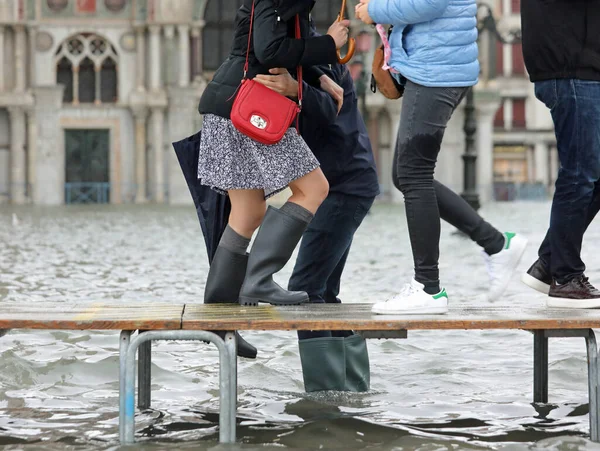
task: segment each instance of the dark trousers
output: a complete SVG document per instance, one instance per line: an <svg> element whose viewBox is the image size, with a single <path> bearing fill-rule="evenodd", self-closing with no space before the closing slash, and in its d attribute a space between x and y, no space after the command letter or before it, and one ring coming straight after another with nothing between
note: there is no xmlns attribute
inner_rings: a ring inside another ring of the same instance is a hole
<svg viewBox="0 0 600 451"><path fill-rule="evenodd" d="M447 124L456 108L467 93L468 88L434 88L426 87L407 81L405 89L393 167L393 178L395 186L404 194L406 214L415 268L415 279L429 288L439 289L439 271L438 267L440 230L440 218L444 219L474 239L489 253L499 252L505 242L502 234L485 221L458 195L433 179L438 155Z"/></svg>
<svg viewBox="0 0 600 451"><path fill-rule="evenodd" d="M549 108L554 122L560 166L552 206L549 230L539 250L540 259L546 264L557 283L564 283L584 273L585 265L581 259L581 250L584 233L600 208L600 82L569 79L561 79L535 82L535 96Z"/></svg>
<svg viewBox="0 0 600 451"><path fill-rule="evenodd" d="M296 263L288 285L288 290L308 292L311 303L340 303L339 295L341 278L355 233L372 206L375 198L365 198L333 192L329 194L325 201L321 204L308 228L303 235ZM332 336L330 332L316 333L299 331L299 339L328 336Z"/></svg>

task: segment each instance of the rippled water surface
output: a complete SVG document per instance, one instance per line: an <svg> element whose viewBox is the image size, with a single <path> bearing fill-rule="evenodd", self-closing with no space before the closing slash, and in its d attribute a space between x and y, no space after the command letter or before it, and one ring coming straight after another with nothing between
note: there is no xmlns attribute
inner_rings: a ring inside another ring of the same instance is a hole
<svg viewBox="0 0 600 451"><path fill-rule="evenodd" d="M294 332L246 332L245 337L260 349L256 361L240 360L239 372L238 446L217 447L218 378L216 350L207 345L187 342L159 342L154 345L152 390L153 408L137 415L137 444L127 449L320 449L442 450L467 449L600 449L588 440L586 356L583 338L550 340L550 405L532 406L532 336L525 331L411 331L408 340L369 341L373 390L367 394L304 394L296 337ZM208 267L204 246L194 209L182 207L110 207L10 208L3 205L0 210L0 305L10 303L78 302L200 302ZM0 446L10 449L118 449L118 332L13 331L0 339ZM387 297L412 277L411 260L403 206L377 205L358 232L342 283L343 302L373 302ZM441 274L452 303L485 303L486 272L478 247L444 226L442 240ZM525 232L531 243L519 268L523 272L534 259L549 217L548 202L488 205L482 213L499 228ZM545 299L520 284L517 274L500 304L543 306ZM595 255L594 245L600 238L600 228L596 223L587 234L584 253L590 278L600 285L600 256ZM275 278L284 284L292 268L291 263Z"/></svg>

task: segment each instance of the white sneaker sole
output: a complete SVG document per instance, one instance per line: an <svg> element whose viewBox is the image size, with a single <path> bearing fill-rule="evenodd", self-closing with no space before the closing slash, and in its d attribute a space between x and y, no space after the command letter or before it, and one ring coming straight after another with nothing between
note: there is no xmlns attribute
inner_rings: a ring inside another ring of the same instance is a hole
<svg viewBox="0 0 600 451"><path fill-rule="evenodd" d="M547 295L550 289L550 285L543 282L539 280L527 273L526 273L521 276L521 281L526 285L535 290L539 292Z"/></svg>
<svg viewBox="0 0 600 451"><path fill-rule="evenodd" d="M394 310L376 308L375 305L372 309L372 313L384 315L415 315L438 314L445 314L449 311L447 306L433 307L426 307L410 309Z"/></svg>
<svg viewBox="0 0 600 451"><path fill-rule="evenodd" d="M513 274L523 255L528 243L528 239L524 238L519 240L514 243L515 247L514 246L515 251L513 253L512 258L508 261L507 266L513 269L507 272L497 289L492 292L488 293L488 300L493 301L499 298L505 291L511 279Z"/></svg>
<svg viewBox="0 0 600 451"><path fill-rule="evenodd" d="M579 309L595 309L600 308L600 298L592 299L575 299L561 298L549 297L547 301L547 307L552 308Z"/></svg>

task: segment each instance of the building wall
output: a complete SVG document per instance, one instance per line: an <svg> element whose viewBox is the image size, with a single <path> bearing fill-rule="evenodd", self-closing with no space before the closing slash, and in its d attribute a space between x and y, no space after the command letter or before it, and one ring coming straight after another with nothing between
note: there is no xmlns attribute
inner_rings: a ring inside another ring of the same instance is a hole
<svg viewBox="0 0 600 451"><path fill-rule="evenodd" d="M64 128L70 126L112 129L111 156L119 161L111 171L111 182L117 186L112 202L190 202L189 195L170 143L195 132L200 126L201 119L196 110L197 102L214 69L205 67L203 55L217 48L228 50L233 13L240 0L146 0L127 0L121 10L111 11L106 0L15 0L10 2L0 1L0 79L0 202L62 203L64 195ZM541 182L551 191L553 169L556 165L551 119L545 107L534 98L533 87L524 71L519 46L495 44L496 54L489 52L489 42L479 46L483 70L480 84L476 88L478 186L484 202L494 198L494 179L506 179L511 165L521 164L525 183ZM80 33L94 33L107 39L116 48L118 68L118 101L114 104L56 105L56 51L66 39ZM383 194L387 199L401 201L402 197L392 184L391 168L402 101L389 101L367 90L365 104ZM449 124L440 155L436 177L457 192L463 190L464 103L457 110ZM504 29L519 25L518 0L488 0ZM340 2L329 0L320 2L317 18L322 27L335 18ZM24 174L26 186L35 186L22 196L7 194L16 174ZM373 51L380 41L373 37L370 50L356 56L353 61L365 63L364 75L368 82ZM24 58L23 77L18 77L16 31L21 26L26 30L20 51ZM15 130L26 135L12 142L9 108L20 110L15 117L27 121ZM499 76L489 77L487 62L493 57ZM210 40L203 43L205 20L210 32ZM352 30L374 31L355 22ZM38 162L23 169L18 165L32 159ZM19 149L19 139L24 141L25 159ZM19 91L19 80L24 80L24 89ZM349 1L349 17L355 2ZM219 27L212 26L216 18L221 21Z"/></svg>

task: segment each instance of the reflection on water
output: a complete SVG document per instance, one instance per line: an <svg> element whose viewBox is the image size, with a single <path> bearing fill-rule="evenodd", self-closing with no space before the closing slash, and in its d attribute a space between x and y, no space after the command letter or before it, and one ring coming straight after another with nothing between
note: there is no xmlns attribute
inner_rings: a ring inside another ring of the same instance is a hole
<svg viewBox="0 0 600 451"><path fill-rule="evenodd" d="M304 394L295 332L245 332L245 337L259 348L259 359L239 362L238 445L218 446L218 354L211 346L192 342L161 342L154 344L152 389L153 409L139 413L136 424L139 444L121 449L320 449L440 450L459 449L531 449L578 450L600 448L588 440L586 356L583 339L550 339L550 405L532 405L532 336L523 331L422 331L409 333L408 340L374 340L369 342L372 370L372 391L367 394ZM87 302L201 302L208 265L195 213L191 208L146 207L113 207L9 208L0 209L0 303ZM0 445L5 449L118 449L118 332L13 331L0 339ZM385 298L411 277L411 256L402 207L378 205L357 234L343 282L342 299L346 302L372 302ZM487 277L478 247L444 227L441 249L441 274L452 303L483 303ZM533 260L549 217L548 203L491 205L484 213L498 228L526 232L532 242L519 269L524 271ZM516 276L500 304L542 306L545 297L526 290ZM584 253L592 281L600 282L600 258L588 244ZM586 244L600 237L600 228L594 224L586 236ZM291 263L275 278L284 284L291 270Z"/></svg>

